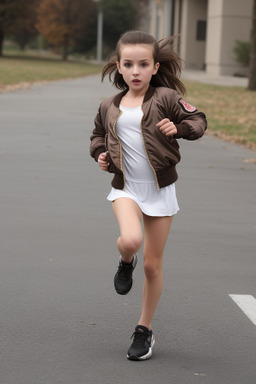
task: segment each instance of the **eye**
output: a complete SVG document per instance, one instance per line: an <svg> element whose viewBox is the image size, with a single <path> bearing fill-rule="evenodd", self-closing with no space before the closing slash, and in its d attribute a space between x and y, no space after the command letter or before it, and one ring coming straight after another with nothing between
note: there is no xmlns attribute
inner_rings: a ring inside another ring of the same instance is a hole
<svg viewBox="0 0 256 384"><path fill-rule="evenodd" d="M131 67L131 64L127 62L125 64L124 62L124 67L129 68Z"/></svg>
<svg viewBox="0 0 256 384"><path fill-rule="evenodd" d="M146 63L142 63L141 66L142 68L146 68L148 65L148 63L144 62Z"/></svg>

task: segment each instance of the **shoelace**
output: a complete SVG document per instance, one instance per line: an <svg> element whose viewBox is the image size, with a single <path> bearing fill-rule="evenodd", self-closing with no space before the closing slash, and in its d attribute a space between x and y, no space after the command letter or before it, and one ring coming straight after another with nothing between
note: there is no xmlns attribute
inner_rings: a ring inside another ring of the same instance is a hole
<svg viewBox="0 0 256 384"><path fill-rule="evenodd" d="M149 333L147 332L142 332L138 330L137 330L132 334L131 339L134 338L133 343L134 344L138 345L136 346L140 346L144 347L145 343L145 342L148 338L149 337Z"/></svg>
<svg viewBox="0 0 256 384"><path fill-rule="evenodd" d="M122 262L121 262L118 267L118 270L119 278L126 277L127 277L127 274L131 274L133 270L133 263L129 264L125 264Z"/></svg>

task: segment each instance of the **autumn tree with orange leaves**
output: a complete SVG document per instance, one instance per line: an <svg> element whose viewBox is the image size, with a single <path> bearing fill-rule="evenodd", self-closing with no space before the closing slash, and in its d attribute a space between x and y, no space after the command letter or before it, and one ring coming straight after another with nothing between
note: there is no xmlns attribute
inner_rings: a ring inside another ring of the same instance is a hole
<svg viewBox="0 0 256 384"><path fill-rule="evenodd" d="M67 61L68 55L68 49L75 41L84 32L92 11L95 9L95 5L92 0L42 0L38 10L38 22L37 27L39 32L43 35L50 45L62 48L62 59Z"/></svg>

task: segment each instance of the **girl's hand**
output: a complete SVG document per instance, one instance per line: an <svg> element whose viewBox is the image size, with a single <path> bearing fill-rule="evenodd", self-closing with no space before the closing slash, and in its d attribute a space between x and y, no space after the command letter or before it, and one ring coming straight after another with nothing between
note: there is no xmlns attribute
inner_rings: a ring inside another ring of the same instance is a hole
<svg viewBox="0 0 256 384"><path fill-rule="evenodd" d="M109 164L107 160L107 152L103 152L105 153L101 153L98 158L98 163L100 167L103 171L108 171L108 168Z"/></svg>
<svg viewBox="0 0 256 384"><path fill-rule="evenodd" d="M165 118L159 122L155 125L158 127L159 127L160 131L167 136L172 136L176 134L177 134L177 129L173 122L166 118Z"/></svg>

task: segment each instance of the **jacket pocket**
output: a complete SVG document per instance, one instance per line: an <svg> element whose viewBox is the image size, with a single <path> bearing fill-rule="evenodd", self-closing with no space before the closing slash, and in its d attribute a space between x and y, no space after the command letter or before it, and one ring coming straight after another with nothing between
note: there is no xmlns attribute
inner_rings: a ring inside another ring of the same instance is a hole
<svg viewBox="0 0 256 384"><path fill-rule="evenodd" d="M174 138L172 138L172 142L171 140L172 145L178 149L179 149L180 146L179 145L176 139Z"/></svg>
<svg viewBox="0 0 256 384"><path fill-rule="evenodd" d="M114 173L122 174L122 171L115 165L114 161L113 161L108 149L108 134L106 134L105 137L105 145L107 156L107 160L109 164L108 171L108 172L113 173Z"/></svg>
<svg viewBox="0 0 256 384"><path fill-rule="evenodd" d="M108 135L106 132L105 139L105 144L106 152L108 152Z"/></svg>
<svg viewBox="0 0 256 384"><path fill-rule="evenodd" d="M171 139L173 140L169 140L168 150L169 156L168 155L171 164L174 165L175 165L180 161L181 155L180 157L179 145L176 139L174 138Z"/></svg>
<svg viewBox="0 0 256 384"><path fill-rule="evenodd" d="M107 160L109 164L108 168L108 172L113 173L118 173L118 171L114 164L114 163L108 151L106 152L107 154Z"/></svg>

